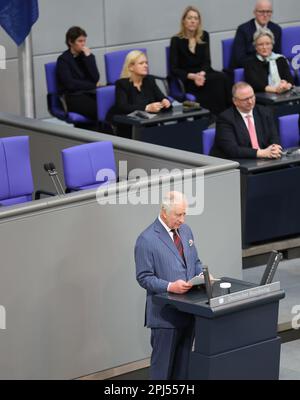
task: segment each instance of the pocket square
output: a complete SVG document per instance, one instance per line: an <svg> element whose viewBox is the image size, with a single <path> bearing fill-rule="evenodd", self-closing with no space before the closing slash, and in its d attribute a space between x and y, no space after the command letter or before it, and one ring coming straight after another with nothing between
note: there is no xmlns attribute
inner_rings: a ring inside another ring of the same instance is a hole
<svg viewBox="0 0 300 400"><path fill-rule="evenodd" d="M192 247L194 245L194 241L193 240L189 240L189 247Z"/></svg>

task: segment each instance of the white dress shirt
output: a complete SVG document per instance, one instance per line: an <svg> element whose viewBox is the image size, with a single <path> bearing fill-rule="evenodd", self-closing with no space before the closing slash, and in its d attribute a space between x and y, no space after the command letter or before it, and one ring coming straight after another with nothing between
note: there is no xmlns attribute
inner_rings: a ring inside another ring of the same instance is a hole
<svg viewBox="0 0 300 400"><path fill-rule="evenodd" d="M260 31L264 30L268 28L268 24L263 26L258 23L256 19L255 20L256 30L259 31Z"/></svg>
<svg viewBox="0 0 300 400"><path fill-rule="evenodd" d="M161 218L159 214L158 219L159 221L166 230L171 238L174 243L173 233L171 229L171 228L168 227ZM168 292L169 290L169 288L171 284L171 282L169 282L167 289Z"/></svg>
<svg viewBox="0 0 300 400"><path fill-rule="evenodd" d="M172 229L171 231L171 228L168 227L161 218L159 214L158 219L163 226L165 228L172 240L173 241L174 241Z"/></svg>

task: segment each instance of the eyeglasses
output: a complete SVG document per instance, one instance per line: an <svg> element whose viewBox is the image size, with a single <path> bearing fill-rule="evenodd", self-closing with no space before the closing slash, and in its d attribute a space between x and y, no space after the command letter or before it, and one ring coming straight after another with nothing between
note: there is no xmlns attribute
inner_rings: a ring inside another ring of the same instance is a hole
<svg viewBox="0 0 300 400"><path fill-rule="evenodd" d="M244 99L243 99L236 97L234 98L237 100L244 103L244 102L251 101L255 99L255 95L253 93L253 95L248 97Z"/></svg>
<svg viewBox="0 0 300 400"><path fill-rule="evenodd" d="M263 46L268 47L273 45L273 43L271 42L266 42L262 43L256 43L256 46L259 47L265 47Z"/></svg>
<svg viewBox="0 0 300 400"><path fill-rule="evenodd" d="M272 15L273 11L271 10L256 10L255 12L260 15Z"/></svg>

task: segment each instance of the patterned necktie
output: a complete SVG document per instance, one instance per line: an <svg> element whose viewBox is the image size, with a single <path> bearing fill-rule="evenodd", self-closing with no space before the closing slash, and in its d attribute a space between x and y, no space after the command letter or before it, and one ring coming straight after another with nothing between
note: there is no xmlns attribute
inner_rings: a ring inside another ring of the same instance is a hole
<svg viewBox="0 0 300 400"><path fill-rule="evenodd" d="M248 129L251 142L252 148L255 149L259 149L259 146L256 131L254 123L251 115L246 115L246 117L248 125Z"/></svg>
<svg viewBox="0 0 300 400"><path fill-rule="evenodd" d="M173 233L173 237L174 243L180 255L184 262L184 264L186 264L185 260L183 247L182 242L180 237L175 229L172 229L171 232Z"/></svg>

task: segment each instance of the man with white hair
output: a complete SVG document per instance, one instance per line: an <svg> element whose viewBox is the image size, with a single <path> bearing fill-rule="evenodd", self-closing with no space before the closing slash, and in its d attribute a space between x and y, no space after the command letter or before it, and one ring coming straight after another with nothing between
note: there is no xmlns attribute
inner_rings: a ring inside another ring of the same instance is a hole
<svg viewBox="0 0 300 400"><path fill-rule="evenodd" d="M150 379L164 380L173 379L187 379L190 354L194 337L194 317L188 314L180 312L174 308L157 304L153 300L153 295L166 292L181 294L187 293L192 287L188 282L192 278L202 272L202 265L199 259L191 229L184 222L188 204L186 197L181 192L170 192L164 198L161 207L160 214L156 220L138 237L135 248L136 275L139 285L147 290L147 295L145 319L145 325L151 329L151 342L152 350L150 372Z"/></svg>
<svg viewBox="0 0 300 400"><path fill-rule="evenodd" d="M280 26L272 22L271 19L273 12L272 2L268 0L258 0L255 5L254 11L254 18L238 27L235 37L233 45L231 61L231 69L243 67L247 64L247 61L255 56L255 50L253 44L253 36L256 31L262 29L270 29L274 35L274 39L275 41L273 49L275 53L281 54L281 41L282 31Z"/></svg>

